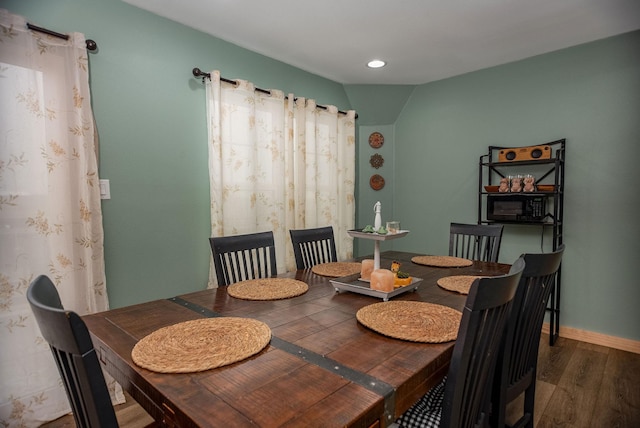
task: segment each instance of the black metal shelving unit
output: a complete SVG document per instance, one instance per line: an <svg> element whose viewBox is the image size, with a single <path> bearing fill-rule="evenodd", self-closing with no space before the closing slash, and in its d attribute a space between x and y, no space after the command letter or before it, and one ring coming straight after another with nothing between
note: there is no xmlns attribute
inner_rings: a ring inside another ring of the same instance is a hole
<svg viewBox="0 0 640 428"><path fill-rule="evenodd" d="M502 151L515 149L512 147L488 146L488 152L479 158L478 203L478 224L500 223L505 224L517 224L552 228L553 237L552 248L554 252L563 242L563 225L565 178L565 138L540 145L549 147L551 154L550 158L543 158L535 159L530 156L525 156L527 160L507 160L497 155ZM542 219L519 221L487 220L488 195L507 198L515 193L503 193L487 192L483 186L498 184L501 178L509 176L509 172L527 172L531 170L535 170L536 185L541 184L554 185L553 190L542 192L537 190L532 192L519 192L518 195L527 198L545 198L545 212ZM559 330L561 279L561 267L557 274L555 286L551 294L547 310L550 314L550 345L554 345L559 335ZM552 209L548 212L549 201L552 205Z"/></svg>

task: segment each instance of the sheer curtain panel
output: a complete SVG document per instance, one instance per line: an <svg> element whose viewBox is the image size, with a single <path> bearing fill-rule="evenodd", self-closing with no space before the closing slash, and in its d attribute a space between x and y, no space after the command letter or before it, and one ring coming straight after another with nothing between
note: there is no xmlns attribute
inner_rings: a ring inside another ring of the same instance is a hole
<svg viewBox="0 0 640 428"><path fill-rule="evenodd" d="M355 224L355 111L340 114L335 106L318 109L313 100L297 99L291 94L285 97L282 91L272 90L267 94L256 90L252 83L240 80L234 85L222 82L219 71L212 71L206 85L212 236L224 236L272 230L274 234L278 272L295 270L295 263L288 230L333 225L336 238L336 244L339 260L352 257L352 240L346 232ZM215 273L211 266L209 286L215 286Z"/></svg>
<svg viewBox="0 0 640 428"><path fill-rule="evenodd" d="M88 80L88 59L84 35L74 32L68 41L27 30L25 19L0 9L0 136L0 305L0 425L4 427L35 427L69 412L70 407L48 344L42 339L25 296L28 284L40 274L47 274L58 288L64 306L81 314L105 310L108 306L104 271L102 219L93 121ZM118 388L117 401L122 400L122 392Z"/></svg>

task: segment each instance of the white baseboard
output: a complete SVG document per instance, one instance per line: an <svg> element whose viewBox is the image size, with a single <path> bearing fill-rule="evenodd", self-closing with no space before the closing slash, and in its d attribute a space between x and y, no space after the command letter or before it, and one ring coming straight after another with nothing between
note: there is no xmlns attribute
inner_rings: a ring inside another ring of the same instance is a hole
<svg viewBox="0 0 640 428"><path fill-rule="evenodd" d="M566 338L584 342L608 347L635 353L640 354L640 341L617 337L573 328L560 326L559 331L559 336ZM544 323L542 327L542 332L549 335L550 329L549 323Z"/></svg>

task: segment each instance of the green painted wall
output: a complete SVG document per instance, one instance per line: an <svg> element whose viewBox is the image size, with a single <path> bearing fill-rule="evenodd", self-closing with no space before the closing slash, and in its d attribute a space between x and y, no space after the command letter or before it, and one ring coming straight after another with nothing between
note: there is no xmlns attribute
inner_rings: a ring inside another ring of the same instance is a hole
<svg viewBox="0 0 640 428"><path fill-rule="evenodd" d="M100 138L100 173L102 178L110 179L112 199L103 201L106 271L110 305L117 307L204 289L207 282L210 252L209 191L207 158L204 85L190 73L195 66L205 71L219 69L224 77L247 79L262 88L275 88L301 96L314 98L321 104L332 104L343 110L351 107L342 85L251 52L136 8L118 0L19 0L4 1L0 7L23 16L32 23L60 32L79 31L98 42L99 52L90 55L92 101Z"/></svg>
<svg viewBox="0 0 640 428"><path fill-rule="evenodd" d="M522 146L539 144L562 138L567 138L567 151L564 242L568 246L564 257L561 308L561 325L640 341L640 288L633 268L640 256L640 224L637 219L638 193L635 188L640 181L640 37L639 31L505 65L419 86L412 94L390 133L394 140L394 164L391 212L411 233L393 245L397 248L434 254L445 254L448 250L448 226L451 221L476 222L478 158L487 151L487 145ZM506 226L500 260L510 264L523 252L535 252L541 249L541 227ZM550 250L551 236L548 230L544 238L544 251Z"/></svg>
<svg viewBox="0 0 640 428"><path fill-rule="evenodd" d="M420 86L341 85L240 48L117 1L83 0L4 0L2 7L26 17L30 22L62 32L79 31L98 41L100 52L90 55L93 102L101 139L101 176L111 180L112 199L103 202L108 289L112 308L205 288L208 269L209 197L203 84L191 76L191 68L220 69L224 77L249 79L264 88L275 88L359 112L357 181L357 225L373 222L373 202L383 202L383 220L397 219L412 233L386 247L426 253L446 253L450 221L476 222L477 161L488 145L525 146L567 137L566 251L563 268L562 325L640 341L640 288L631 268L640 254L640 227L633 215L639 200L634 186L640 181L640 121L640 31ZM541 250L541 230L535 227L509 226L506 231L500 260L510 264L521 252ZM385 145L377 151L367 146L368 135L375 130L385 134ZM377 172L386 178L386 187L377 193L368 186L369 177ZM379 171L368 165L371 154L378 152L386 159ZM371 246L355 241L357 254L371 253ZM542 248L548 251L551 237L547 230Z"/></svg>
<svg viewBox="0 0 640 428"><path fill-rule="evenodd" d="M358 122L359 126L370 126L393 125L397 120L400 113L406 104L408 98L416 87L415 85L345 85L345 90L352 104L359 106L358 113ZM363 143L367 144L369 134Z"/></svg>
<svg viewBox="0 0 640 428"><path fill-rule="evenodd" d="M394 176L394 125L381 125L379 126L359 126L358 143L358 149L357 153L359 158L357 179L358 183L356 226L361 228L367 225L373 225L375 216L374 211L374 204L380 200L382 207L382 219L384 224L388 221L393 220L394 194L395 181ZM372 240L354 239L354 254L363 255L372 254L374 245ZM380 132L384 137L384 144L378 149L372 148L368 142L369 137L372 132ZM379 191L373 190L368 182L373 174L380 174L385 180L385 186ZM370 159L373 154L378 154L383 157L385 163L379 168L374 168L370 163ZM390 241L380 243L382 251L393 248Z"/></svg>

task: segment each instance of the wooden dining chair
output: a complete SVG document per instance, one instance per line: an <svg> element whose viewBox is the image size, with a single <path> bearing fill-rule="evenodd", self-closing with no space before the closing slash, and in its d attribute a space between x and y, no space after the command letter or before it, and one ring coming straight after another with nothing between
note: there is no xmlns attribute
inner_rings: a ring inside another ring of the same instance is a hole
<svg viewBox="0 0 640 428"><path fill-rule="evenodd" d="M520 257L512 266L508 275L476 279L471 286L465 305L448 373L442 382L432 389L400 417L395 423L401 427L488 427L492 381L497 359L497 352L501 344L515 293L526 262Z"/></svg>
<svg viewBox="0 0 640 428"><path fill-rule="evenodd" d="M212 252L218 285L223 286L246 280L271 277L277 274L274 237L272 231L249 234L210 238L210 244Z"/></svg>
<svg viewBox="0 0 640 428"><path fill-rule="evenodd" d="M519 420L510 426L517 427L533 427L538 352L542 325L549 297L555 287L565 246L561 245L555 252L540 254L524 254L525 266L514 300L513 307L499 355L493 386L491 426L505 427L506 406L524 392L524 403L522 411L518 413Z"/></svg>
<svg viewBox="0 0 640 428"><path fill-rule="evenodd" d="M474 260L493 262L498 262L501 240L504 226L500 224L482 225L472 224L450 223L449 255Z"/></svg>
<svg viewBox="0 0 640 428"><path fill-rule="evenodd" d="M43 337L49 344L64 385L77 427L119 427L106 384L105 379L87 328L82 319L75 312L64 310L56 288L47 276L40 275L29 285L27 292L27 298Z"/></svg>
<svg viewBox="0 0 640 428"><path fill-rule="evenodd" d="M290 230L290 234L296 262L297 269L307 269L312 267L317 264L333 262L337 262L337 256L333 230L332 226L318 228L294 230Z"/></svg>

